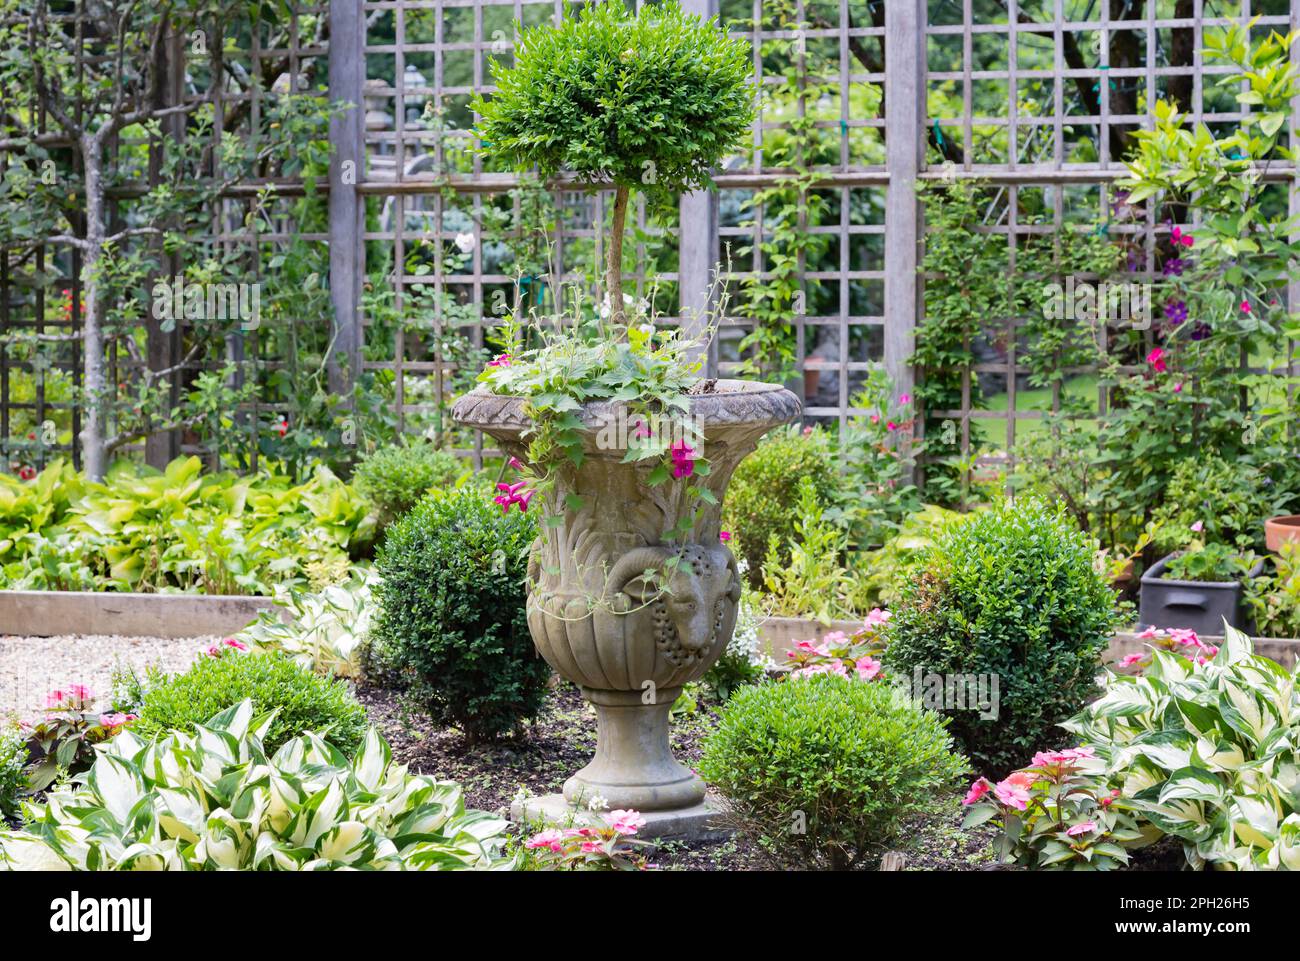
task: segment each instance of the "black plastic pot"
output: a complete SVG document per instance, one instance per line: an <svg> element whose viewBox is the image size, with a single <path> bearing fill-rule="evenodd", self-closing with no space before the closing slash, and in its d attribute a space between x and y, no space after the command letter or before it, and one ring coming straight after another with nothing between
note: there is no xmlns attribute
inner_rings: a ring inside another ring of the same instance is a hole
<svg viewBox="0 0 1300 961"><path fill-rule="evenodd" d="M1170 558L1166 556L1144 573L1141 579L1139 618L1141 627L1174 628L1190 629L1205 635L1222 635L1224 621L1237 629L1247 629L1241 612L1242 582L1206 582L1169 579L1162 576ZM1252 578L1262 574L1264 563L1262 558L1248 574Z"/></svg>

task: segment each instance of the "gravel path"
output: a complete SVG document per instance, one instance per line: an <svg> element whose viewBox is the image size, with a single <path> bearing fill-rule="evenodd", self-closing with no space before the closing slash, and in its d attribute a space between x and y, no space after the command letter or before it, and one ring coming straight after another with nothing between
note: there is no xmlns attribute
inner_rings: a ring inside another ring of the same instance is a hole
<svg viewBox="0 0 1300 961"><path fill-rule="evenodd" d="M166 638L88 635L70 635L43 637L0 635L0 717L11 716L26 720L39 716L47 692L60 686L77 683L86 684L98 695L111 692L111 676L116 664L129 665L139 670L153 664L169 672L184 670L216 637Z"/></svg>

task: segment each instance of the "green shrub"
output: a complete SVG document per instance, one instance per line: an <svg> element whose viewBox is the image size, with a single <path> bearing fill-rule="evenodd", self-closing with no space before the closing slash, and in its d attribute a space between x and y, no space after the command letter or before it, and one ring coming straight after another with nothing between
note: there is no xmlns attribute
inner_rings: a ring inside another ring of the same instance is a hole
<svg viewBox="0 0 1300 961"><path fill-rule="evenodd" d="M201 657L187 672L146 684L141 692L140 717L131 730L145 738L175 730L185 731L247 698L258 712L279 711L263 739L266 749L273 753L288 740L310 731L321 735L351 757L364 739L367 721L364 709L349 692L345 683L318 675L276 652L246 654L232 649L217 656Z"/></svg>
<svg viewBox="0 0 1300 961"><path fill-rule="evenodd" d="M507 733L540 710L550 669L535 650L526 622L527 555L536 531L533 515L512 510L505 514L478 491L462 490L444 496L432 495L390 528L375 563L382 579L376 590L380 611L371 635L378 648L417 678L411 690L439 723L456 724L473 740L494 738Z"/></svg>
<svg viewBox="0 0 1300 961"><path fill-rule="evenodd" d="M28 752L26 740L16 727L11 729L0 729L0 817L16 817L19 810L19 795L28 782L24 771L28 760Z"/></svg>
<svg viewBox="0 0 1300 961"><path fill-rule="evenodd" d="M370 499L379 510L381 526L385 526L410 510L431 490L451 486L464 471L464 464L451 453L420 441L406 445L382 447L369 454L357 465L353 482L358 491Z"/></svg>
<svg viewBox="0 0 1300 961"><path fill-rule="evenodd" d="M860 865L864 859L896 839L907 820L925 808L933 792L949 785L967 769L962 759L953 753L941 716L924 710L891 686L824 674L738 689L724 708L717 728L706 741L697 771L726 798L733 818L781 864L813 868L847 869Z"/></svg>
<svg viewBox="0 0 1300 961"><path fill-rule="evenodd" d="M795 427L770 434L749 457L742 461L733 476L724 501L723 528L731 531L738 544L738 552L748 566L748 576L752 587L762 588L762 569L770 539L775 535L778 543L778 556L783 564L789 561L789 542L796 537L800 514L800 479L807 478L822 506L827 506L838 484L833 448L826 434L818 429L806 434Z"/></svg>
<svg viewBox="0 0 1300 961"><path fill-rule="evenodd" d="M1209 545L1223 545L1247 550L1263 548L1263 520L1281 511L1290 494L1280 490L1257 468L1239 460L1228 461L1217 455L1198 455L1183 460L1178 464L1164 493L1164 500L1153 516L1161 528L1155 539L1158 550L1170 551L1185 547L1193 538Z"/></svg>
<svg viewBox="0 0 1300 961"><path fill-rule="evenodd" d="M1093 566L1094 551L1088 539L1061 512L1031 498L999 505L941 530L905 585L893 622L886 667L907 676L919 671L947 675L993 674L999 678L999 713L995 719L982 720L977 712L954 712L951 731L983 774L997 774L1012 769L1025 757L1062 739L1056 724L1074 714L1095 692L1100 657L1116 619L1115 596Z"/></svg>

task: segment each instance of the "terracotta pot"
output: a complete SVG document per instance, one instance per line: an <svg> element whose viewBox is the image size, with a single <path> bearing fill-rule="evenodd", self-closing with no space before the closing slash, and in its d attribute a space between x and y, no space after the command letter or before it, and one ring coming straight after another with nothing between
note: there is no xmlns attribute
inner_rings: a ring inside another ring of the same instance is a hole
<svg viewBox="0 0 1300 961"><path fill-rule="evenodd" d="M703 433L703 455L711 465L708 475L649 485L652 462L624 462L625 442L612 440L627 415L622 405L596 401L581 408L585 457L580 468L560 471L543 513L563 517L559 526L544 526L532 549L527 620L536 648L558 673L576 684L598 713L596 759L566 782L563 795L574 804L599 794L612 807L651 811L688 807L703 801L703 781L673 759L668 742L670 709L682 686L702 676L720 656L732 636L741 588L735 558L719 540L721 502L733 471L766 432L799 416L799 398L778 385L719 379L714 392L689 396L690 414ZM457 400L452 419L492 436L507 453L526 459L530 421L521 398L497 396L479 388ZM697 519L686 539L665 543L661 537L689 514ZM665 590L646 580L645 571L673 570ZM686 496L691 483L711 490L713 504ZM687 564L669 569L670 557Z"/></svg>
<svg viewBox="0 0 1300 961"><path fill-rule="evenodd" d="M1300 540L1300 515L1289 515L1270 518L1265 521L1265 532L1267 549L1275 553L1279 552L1283 542L1289 540L1293 541Z"/></svg>

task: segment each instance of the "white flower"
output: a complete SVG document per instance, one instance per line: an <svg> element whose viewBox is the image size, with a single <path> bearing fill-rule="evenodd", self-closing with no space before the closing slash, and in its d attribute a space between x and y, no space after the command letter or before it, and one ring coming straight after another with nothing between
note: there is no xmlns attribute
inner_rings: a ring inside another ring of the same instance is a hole
<svg viewBox="0 0 1300 961"><path fill-rule="evenodd" d="M472 232L461 232L456 235L455 239L455 243L458 249L463 253L468 254L472 252L476 245L476 238Z"/></svg>
<svg viewBox="0 0 1300 961"><path fill-rule="evenodd" d="M593 795L588 804L588 809L593 812L598 812L608 809L608 800L599 795Z"/></svg>

